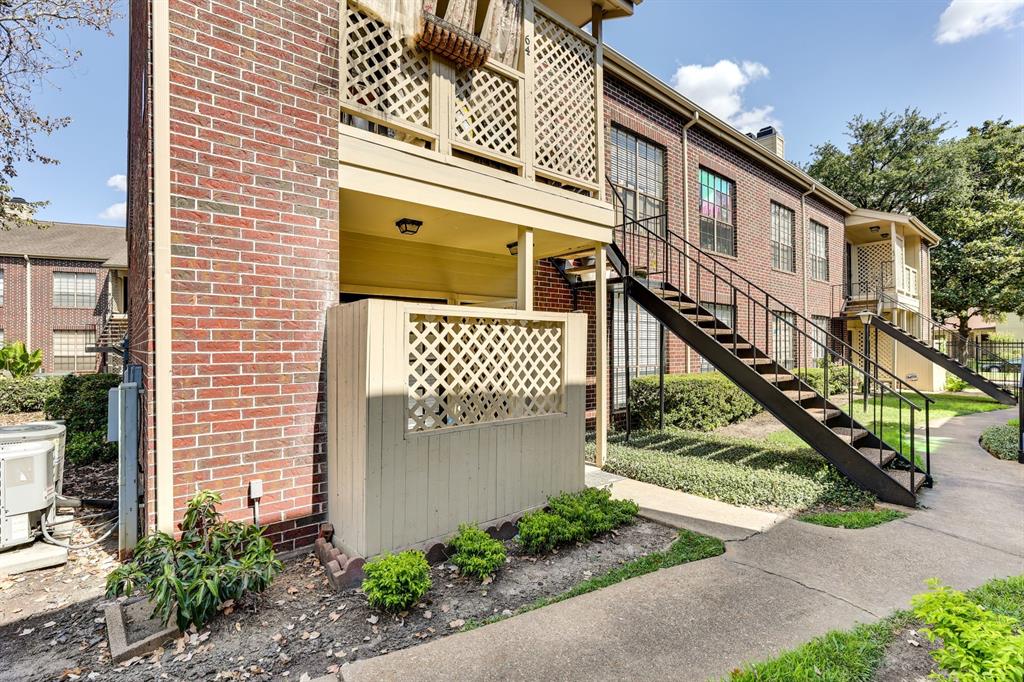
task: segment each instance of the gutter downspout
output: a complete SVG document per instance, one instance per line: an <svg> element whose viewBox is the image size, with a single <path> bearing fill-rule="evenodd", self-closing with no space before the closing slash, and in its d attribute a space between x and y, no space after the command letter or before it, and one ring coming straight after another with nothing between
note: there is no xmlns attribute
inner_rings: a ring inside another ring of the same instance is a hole
<svg viewBox="0 0 1024 682"><path fill-rule="evenodd" d="M26 266L26 303L25 332L26 338L25 343L27 351L32 352L32 281L31 260L28 254L23 255Z"/></svg>
<svg viewBox="0 0 1024 682"><path fill-rule="evenodd" d="M808 279L810 275L808 268L807 240L806 239L808 225L805 202L807 196L815 193L818 190L816 184L812 184L810 189L801 195L801 221L802 225L801 234L801 244L803 268L802 285L803 308L802 312L804 316L808 316Z"/></svg>
<svg viewBox="0 0 1024 682"><path fill-rule="evenodd" d="M683 126L682 131L683 177L684 219L684 236L687 241L691 241L690 230L690 210L688 156L688 130L699 121L700 111L694 111L693 117ZM691 290L690 281L690 263L688 257L684 262L684 290L688 296ZM686 349L686 372L689 372L693 351L687 344ZM688 243L684 248L687 256L690 256Z"/></svg>

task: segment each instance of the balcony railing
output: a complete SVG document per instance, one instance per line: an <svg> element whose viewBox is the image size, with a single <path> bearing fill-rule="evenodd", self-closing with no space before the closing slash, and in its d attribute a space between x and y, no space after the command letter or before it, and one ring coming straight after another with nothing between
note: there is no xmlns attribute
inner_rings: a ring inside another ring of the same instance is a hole
<svg viewBox="0 0 1024 682"><path fill-rule="evenodd" d="M524 4L522 70L491 60L478 69L462 70L426 51L407 44L385 24L348 4L342 41L342 103L343 122L447 155L475 161L524 178L561 186L596 196L601 192L602 143L598 125L600 49L596 39L528 0Z"/></svg>

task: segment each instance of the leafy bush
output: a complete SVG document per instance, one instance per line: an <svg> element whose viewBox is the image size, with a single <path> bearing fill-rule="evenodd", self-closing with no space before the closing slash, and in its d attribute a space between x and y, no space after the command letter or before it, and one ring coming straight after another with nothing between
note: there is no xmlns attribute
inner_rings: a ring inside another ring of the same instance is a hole
<svg viewBox="0 0 1024 682"><path fill-rule="evenodd" d="M585 537L587 539L633 521L639 510L638 505L631 500L612 500L610 491L605 489L587 488L577 493L566 493L549 499L548 504L549 511L571 523L578 523L582 526Z"/></svg>
<svg viewBox="0 0 1024 682"><path fill-rule="evenodd" d="M945 382L945 391L956 393L964 391L968 385L966 381L952 374L947 374Z"/></svg>
<svg viewBox="0 0 1024 682"><path fill-rule="evenodd" d="M0 376L0 414L12 414L26 412L43 411L46 400L51 398L57 394L59 386L60 378L56 377L35 377L9 378Z"/></svg>
<svg viewBox="0 0 1024 682"><path fill-rule="evenodd" d="M386 554L365 564L362 588L371 606L390 611L399 611L409 608L419 600L431 586L430 568L423 553L415 550L408 550L395 554Z"/></svg>
<svg viewBox="0 0 1024 682"><path fill-rule="evenodd" d="M1004 425L997 425L989 427L982 431L980 438L980 443L984 449L997 458L1005 460L1016 460L1018 456L1018 427L1014 422Z"/></svg>
<svg viewBox="0 0 1024 682"><path fill-rule="evenodd" d="M42 364L42 351L38 349L30 353L23 342L17 341L0 346L0 370L5 370L14 378L23 378L28 377L37 372Z"/></svg>
<svg viewBox="0 0 1024 682"><path fill-rule="evenodd" d="M119 384L120 376L116 374L92 374L88 375L65 375L59 379L56 393L46 399L45 408L48 419L63 419L67 428L67 457L70 462L83 463L101 460L116 455L116 446L106 442L108 391Z"/></svg>
<svg viewBox="0 0 1024 682"><path fill-rule="evenodd" d="M929 580L929 592L911 598L915 616L928 625L920 630L933 642L941 639L942 647L932 651L932 656L941 667L959 680L984 680L994 682L1018 682L1024 678L1024 632L1018 619L986 610L963 593L942 585L936 580Z"/></svg>
<svg viewBox="0 0 1024 682"><path fill-rule="evenodd" d="M752 399L730 380L720 373L700 373L700 374L665 375L665 413L666 424L682 428L700 430L710 430L749 418L762 410L761 406ZM660 409L659 390L659 380L657 376L644 376L631 381L630 409L637 428L654 428L658 426Z"/></svg>
<svg viewBox="0 0 1024 682"><path fill-rule="evenodd" d="M472 525L464 524L459 526L459 532L450 540L450 547L454 552L450 558L453 564L459 568L461 574L482 579L493 574L504 564L506 557L504 545L484 531Z"/></svg>
<svg viewBox="0 0 1024 682"><path fill-rule="evenodd" d="M848 366L834 363L829 365L828 373L829 395L838 395L849 392L852 369ZM813 367L811 368L797 368L794 373L803 380L817 392L824 394L824 376L825 372L823 367ZM854 391L857 392L858 377L854 376Z"/></svg>
<svg viewBox="0 0 1024 682"><path fill-rule="evenodd" d="M154 612L166 624L175 612L177 627L184 632L191 624L201 628L216 615L219 605L226 601L239 599L247 593L264 591L284 566L276 557L272 545L259 526L223 520L215 508L222 500L217 492L201 491L189 502L181 526L181 537L177 540L165 533L159 532L146 536L136 546L132 561L114 570L107 578L107 597L129 596L141 587L154 605Z"/></svg>
<svg viewBox="0 0 1024 682"><path fill-rule="evenodd" d="M559 516L539 510L525 514L519 521L517 540L525 551L532 554L546 554L559 545L583 539L585 534L582 524L570 522Z"/></svg>

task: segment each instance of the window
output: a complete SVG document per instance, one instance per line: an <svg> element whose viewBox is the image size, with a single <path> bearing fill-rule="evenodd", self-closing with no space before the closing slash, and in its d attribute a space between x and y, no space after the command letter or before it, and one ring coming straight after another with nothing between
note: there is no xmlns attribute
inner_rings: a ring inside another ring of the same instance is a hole
<svg viewBox="0 0 1024 682"><path fill-rule="evenodd" d="M776 269L795 273L795 215L793 211L772 201L771 206L771 233L772 267Z"/></svg>
<svg viewBox="0 0 1024 682"><path fill-rule="evenodd" d="M828 281L829 277L828 238L828 228L812 219L809 226L809 244L810 274L813 279Z"/></svg>
<svg viewBox="0 0 1024 682"><path fill-rule="evenodd" d="M831 321L828 316L812 315L811 320L815 328L810 330L814 340L812 351L812 356L816 367L822 361L826 354L826 350L828 343L828 337Z"/></svg>
<svg viewBox="0 0 1024 682"><path fill-rule="evenodd" d="M623 197L625 208L616 200L616 224L623 223L623 207L627 217L639 220L664 215L666 211L665 196L665 153L662 148L646 141L618 127L613 127L611 133L611 182L617 193ZM666 220L654 221L648 220L642 225L665 235Z"/></svg>
<svg viewBox="0 0 1024 682"><path fill-rule="evenodd" d="M707 302L701 302L702 307L727 326L734 327L735 321L735 307L732 305ZM710 372L717 371L715 367L701 356L700 372Z"/></svg>
<svg viewBox="0 0 1024 682"><path fill-rule="evenodd" d="M4 344L5 342L5 333L3 329L0 329L0 345Z"/></svg>
<svg viewBox="0 0 1024 682"><path fill-rule="evenodd" d="M86 351L86 348L95 344L95 332L91 330L65 330L53 332L53 371L77 373L94 371L96 367L96 356Z"/></svg>
<svg viewBox="0 0 1024 682"><path fill-rule="evenodd" d="M728 255L736 255L736 243L734 221L734 183L702 168L700 172L700 244L701 248Z"/></svg>
<svg viewBox="0 0 1024 682"><path fill-rule="evenodd" d="M92 273L54 272L53 277L53 306L60 308L94 308L96 303L96 275Z"/></svg>
<svg viewBox="0 0 1024 682"><path fill-rule="evenodd" d="M630 360L629 371L630 379L640 376L658 374L660 365L659 338L659 324L657 320L635 304L631 302L628 315ZM613 407L622 409L625 405L625 327L627 323L624 308L625 301L622 289L618 287L613 292L612 302L614 319L613 332Z"/></svg>
<svg viewBox="0 0 1024 682"><path fill-rule="evenodd" d="M796 352L797 347L796 340L796 322L794 313L781 311L772 311L774 360L785 368L790 369L795 367L797 363Z"/></svg>
<svg viewBox="0 0 1024 682"><path fill-rule="evenodd" d="M0 306L4 306L4 270L0 268Z"/></svg>

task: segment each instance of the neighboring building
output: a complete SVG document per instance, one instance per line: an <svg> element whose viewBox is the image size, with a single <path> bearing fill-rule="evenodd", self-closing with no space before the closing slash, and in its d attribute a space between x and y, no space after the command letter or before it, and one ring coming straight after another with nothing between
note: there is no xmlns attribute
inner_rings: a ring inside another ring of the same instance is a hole
<svg viewBox="0 0 1024 682"><path fill-rule="evenodd" d="M84 373L120 368L120 358L106 352L95 352L96 347L117 345L126 330L124 311L127 298L127 255L124 228L59 222L43 222L42 227L16 226L0 232L0 339L8 342L23 341L30 350L43 350L43 373Z"/></svg>
<svg viewBox="0 0 1024 682"><path fill-rule="evenodd" d="M495 1L508 29L482 66L459 68L410 44L399 31L370 16L375 2L215 3L211 10L176 0L132 4L131 28L128 221L130 352L143 374L141 445L147 528L174 529L188 498L200 487L219 490L230 518L252 515L251 483L261 481L260 520L284 549L311 543L325 518L334 521L339 545L366 555L442 537L462 521L491 522L543 504L546 494L582 485L584 417L595 426L599 458L612 415L622 404L626 376L658 371L695 372L718 366L759 400L789 415L815 447L864 487L880 486L882 498L906 502L923 480L887 472L853 447L861 430L842 436L830 424L840 408L777 375L832 355L838 362L861 363L851 334L847 259L865 214L785 160L782 136L771 128L746 137L602 44L603 21L633 13L630 0ZM927 309L927 250L892 262L918 271L896 287L902 309ZM932 237L912 218L886 215L908 250ZM897 457L869 433L878 460Z"/></svg>
<svg viewBox="0 0 1024 682"><path fill-rule="evenodd" d="M994 337L1002 341L1015 340L1019 342L1024 342L1024 318L1016 314L1009 313L994 317L987 317L975 314L968 320L970 338L985 342L991 341ZM945 322L950 325L959 326L959 321L955 318L949 318Z"/></svg>

